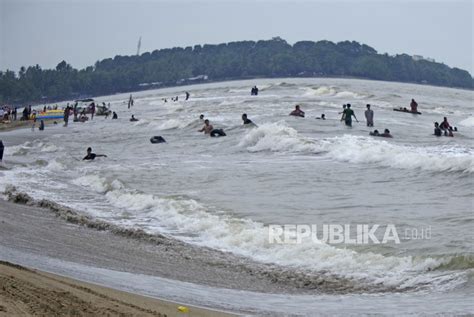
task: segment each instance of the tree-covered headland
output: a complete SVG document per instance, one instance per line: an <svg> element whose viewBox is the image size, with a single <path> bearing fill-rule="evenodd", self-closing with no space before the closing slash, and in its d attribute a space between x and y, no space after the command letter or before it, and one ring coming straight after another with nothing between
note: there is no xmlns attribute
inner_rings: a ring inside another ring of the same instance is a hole
<svg viewBox="0 0 474 317"><path fill-rule="evenodd" d="M404 54L393 56L386 54L378 54L376 50L368 45L347 41L336 43L329 41L301 41L291 45L281 38L274 38L270 40L233 42L214 45L208 44L157 50L133 56L117 56L98 61L93 65L80 70L74 68L65 61L60 62L55 69L42 69L39 65L23 67L16 73L9 70L0 72L0 103L10 103L15 104L70 99L132 91L204 81L215 81L264 77L352 77L379 80L417 83L470 89L474 88L474 81L471 75L465 70L450 67L444 64L426 60L414 60L411 56Z"/></svg>

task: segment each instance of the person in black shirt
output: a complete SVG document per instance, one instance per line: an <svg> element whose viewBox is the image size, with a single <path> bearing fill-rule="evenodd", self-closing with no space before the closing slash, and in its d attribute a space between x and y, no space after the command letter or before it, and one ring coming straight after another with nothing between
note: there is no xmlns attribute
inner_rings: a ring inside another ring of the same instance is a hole
<svg viewBox="0 0 474 317"><path fill-rule="evenodd" d="M97 157L107 157L107 156L102 154L98 154L92 153L92 150L90 146L87 150L87 155L82 159L85 160L93 160Z"/></svg>
<svg viewBox="0 0 474 317"><path fill-rule="evenodd" d="M247 118L247 114L243 113L245 114L242 114L242 118L243 122L244 125L248 124L252 124L253 122L249 119Z"/></svg>
<svg viewBox="0 0 474 317"><path fill-rule="evenodd" d="M436 123L435 121L434 125L435 129L434 127L434 135L437 136L442 136L442 132L437 121Z"/></svg>

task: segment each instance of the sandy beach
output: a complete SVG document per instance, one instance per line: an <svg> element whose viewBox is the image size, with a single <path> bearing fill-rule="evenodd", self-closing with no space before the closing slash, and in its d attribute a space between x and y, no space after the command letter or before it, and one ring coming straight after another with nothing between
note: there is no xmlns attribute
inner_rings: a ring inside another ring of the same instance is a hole
<svg viewBox="0 0 474 317"><path fill-rule="evenodd" d="M32 125L32 122L28 121L24 121L16 120L17 121L0 122L0 132L10 131L16 129L28 127Z"/></svg>
<svg viewBox="0 0 474 317"><path fill-rule="evenodd" d="M116 316L232 316L228 314L171 302L136 295L92 284L79 281L53 274L27 268L7 262L0 261L0 270L0 316Z"/></svg>

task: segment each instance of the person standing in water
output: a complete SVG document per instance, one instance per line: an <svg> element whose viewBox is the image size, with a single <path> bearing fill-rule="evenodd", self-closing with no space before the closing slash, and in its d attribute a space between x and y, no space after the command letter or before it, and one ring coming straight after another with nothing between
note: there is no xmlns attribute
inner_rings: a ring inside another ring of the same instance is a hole
<svg viewBox="0 0 474 317"><path fill-rule="evenodd" d="M370 104L367 104L367 110L365 111L365 115L367 122L367 126L369 127L373 127L374 123L373 122L374 113L372 109L371 111L371 107Z"/></svg>
<svg viewBox="0 0 474 317"><path fill-rule="evenodd" d="M134 103L133 98L131 93L129 98L128 105L128 109L130 109L133 105Z"/></svg>
<svg viewBox="0 0 474 317"><path fill-rule="evenodd" d="M85 160L93 160L97 157L107 157L107 155L102 154L98 154L92 153L92 150L90 146L87 150L87 155L82 159Z"/></svg>
<svg viewBox="0 0 474 317"><path fill-rule="evenodd" d="M442 136L442 132L439 126L439 124L440 123L436 122L434 124L434 135L437 136Z"/></svg>
<svg viewBox="0 0 474 317"><path fill-rule="evenodd" d="M69 106L66 106L65 110L64 111L64 127L67 127L68 126L69 116Z"/></svg>
<svg viewBox="0 0 474 317"><path fill-rule="evenodd" d="M3 158L4 148L5 148L3 143L1 139L0 141L0 162L2 162Z"/></svg>
<svg viewBox="0 0 474 317"><path fill-rule="evenodd" d="M447 117L444 117L443 122L439 125L440 129L444 130L448 130L449 128L450 127L451 127L447 119Z"/></svg>
<svg viewBox="0 0 474 317"><path fill-rule="evenodd" d="M186 91L185 93L186 95L185 100L187 101L188 100L190 96L189 92Z"/></svg>
<svg viewBox="0 0 474 317"><path fill-rule="evenodd" d="M91 116L91 120L93 120L96 109L96 106L94 102L93 103L92 102L90 106Z"/></svg>
<svg viewBox="0 0 474 317"><path fill-rule="evenodd" d="M417 108L418 106L417 102L413 99L412 99L410 104L411 110L411 112L418 112Z"/></svg>
<svg viewBox="0 0 474 317"><path fill-rule="evenodd" d="M358 120L355 115L353 110L351 109L351 105L349 104L347 104L347 107L345 111L345 124L348 126L352 126L352 116L354 117L357 122L358 122Z"/></svg>
<svg viewBox="0 0 474 317"><path fill-rule="evenodd" d="M340 121L344 121L345 119L346 112L347 106L345 103L343 106L343 111L337 114L342 114Z"/></svg>

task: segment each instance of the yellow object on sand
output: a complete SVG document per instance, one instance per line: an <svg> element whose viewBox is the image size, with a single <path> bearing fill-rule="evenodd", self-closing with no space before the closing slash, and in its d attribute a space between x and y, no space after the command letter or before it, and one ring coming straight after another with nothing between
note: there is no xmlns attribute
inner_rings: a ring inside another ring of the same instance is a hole
<svg viewBox="0 0 474 317"><path fill-rule="evenodd" d="M178 311L185 313L188 313L189 312L189 308L184 306L178 306Z"/></svg>

